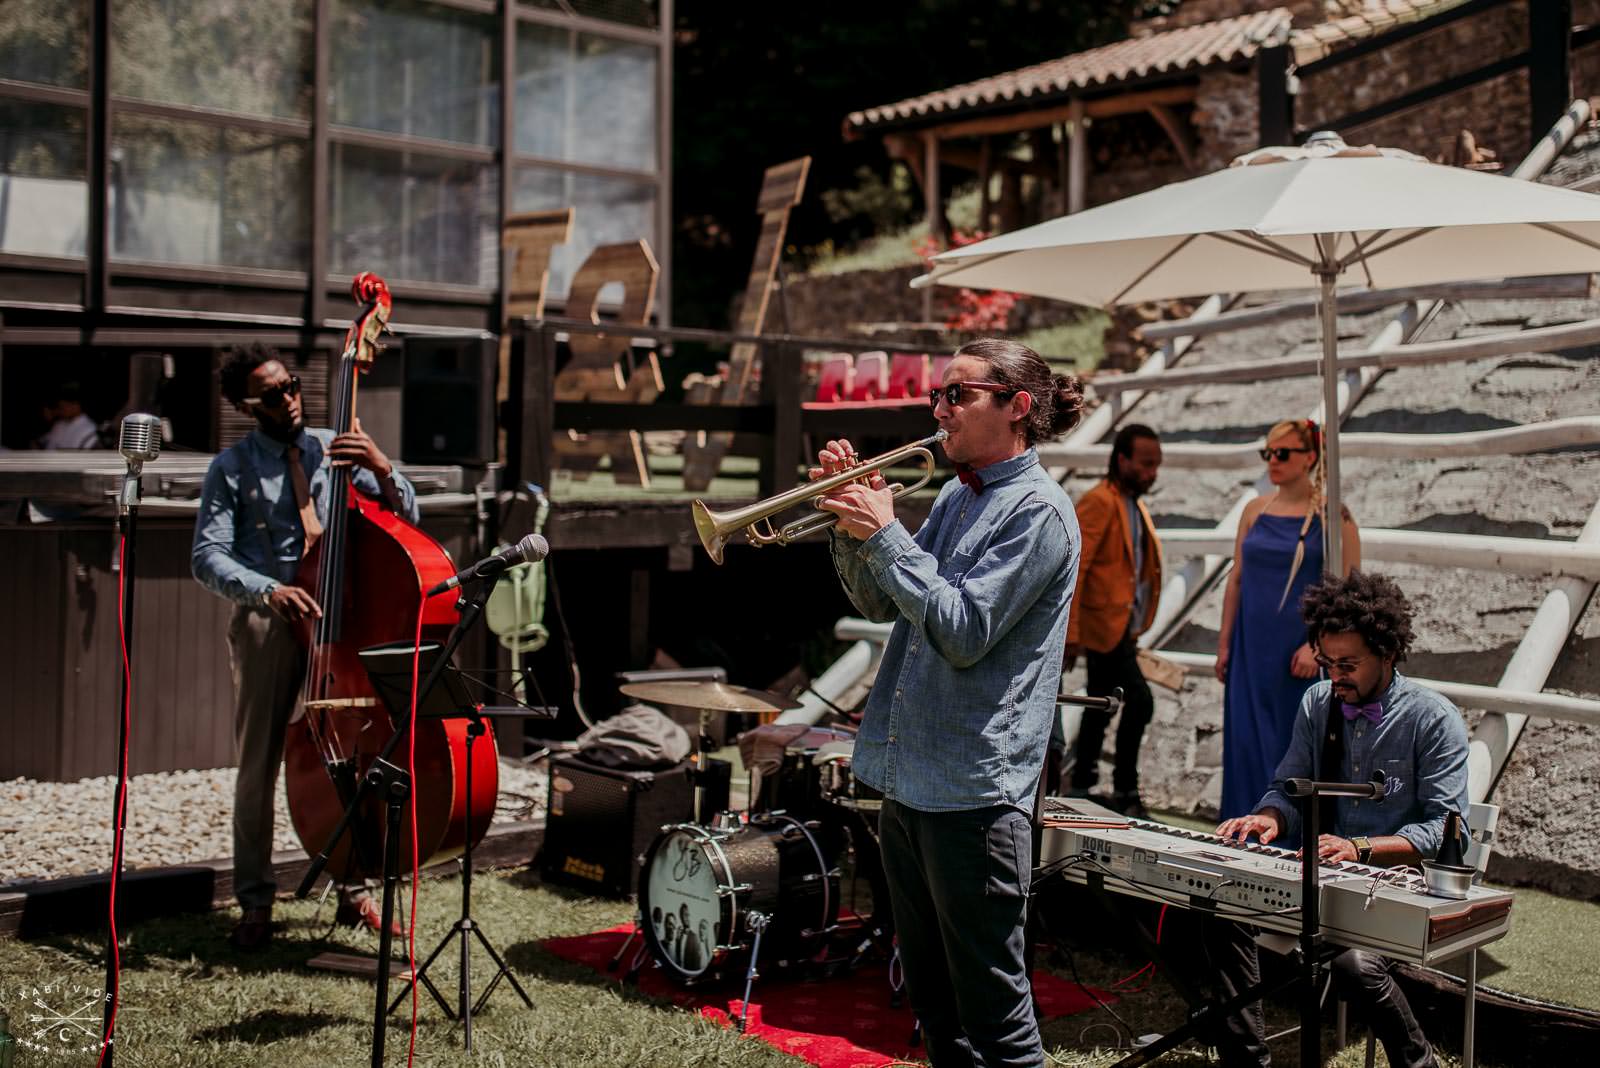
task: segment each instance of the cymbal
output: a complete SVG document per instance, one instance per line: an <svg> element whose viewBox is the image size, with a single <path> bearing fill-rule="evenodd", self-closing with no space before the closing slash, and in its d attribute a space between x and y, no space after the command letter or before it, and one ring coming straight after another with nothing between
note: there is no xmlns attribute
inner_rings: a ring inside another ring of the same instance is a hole
<svg viewBox="0 0 1600 1068"><path fill-rule="evenodd" d="M696 710L754 713L776 713L799 707L798 703L769 692L720 682L700 681L633 682L619 687L623 694L648 702Z"/></svg>

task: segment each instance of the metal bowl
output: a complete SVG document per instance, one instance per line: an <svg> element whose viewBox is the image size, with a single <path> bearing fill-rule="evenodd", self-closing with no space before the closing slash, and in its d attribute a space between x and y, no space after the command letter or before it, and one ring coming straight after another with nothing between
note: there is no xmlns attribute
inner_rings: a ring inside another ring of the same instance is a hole
<svg viewBox="0 0 1600 1068"><path fill-rule="evenodd" d="M1421 864L1428 892L1433 895L1453 899L1465 899L1468 895L1476 870L1471 866L1440 864L1432 861L1424 860Z"/></svg>

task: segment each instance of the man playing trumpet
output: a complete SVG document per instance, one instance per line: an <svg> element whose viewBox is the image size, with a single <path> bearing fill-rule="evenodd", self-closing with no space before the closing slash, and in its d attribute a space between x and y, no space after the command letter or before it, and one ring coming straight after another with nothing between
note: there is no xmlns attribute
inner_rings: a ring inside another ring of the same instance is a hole
<svg viewBox="0 0 1600 1068"><path fill-rule="evenodd" d="M882 855L909 990L933 1065L1043 1065L1043 1055L1024 964L1024 928L1032 867L1031 818L1059 685L1059 665L1077 573L1081 537L1069 497L1041 466L1033 445L1073 428L1081 417L1082 393L1075 379L1055 375L1034 351L1016 342L984 338L961 347L929 398L959 479L947 482L915 536L895 519L892 492L879 473L827 493L820 505L840 517L830 536L835 567L854 606L869 620L895 622L860 727L853 762L856 777L885 795L880 824ZM846 470L857 462L849 441L828 441L812 480Z"/></svg>

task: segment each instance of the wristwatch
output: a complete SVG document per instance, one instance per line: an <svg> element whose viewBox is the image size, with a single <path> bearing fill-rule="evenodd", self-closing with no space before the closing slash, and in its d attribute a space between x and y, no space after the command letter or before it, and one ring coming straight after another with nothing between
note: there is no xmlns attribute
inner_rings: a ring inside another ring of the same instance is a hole
<svg viewBox="0 0 1600 1068"><path fill-rule="evenodd" d="M1354 836L1350 840L1355 847L1357 862L1364 864L1369 863L1372 852L1372 846L1370 840L1364 836Z"/></svg>

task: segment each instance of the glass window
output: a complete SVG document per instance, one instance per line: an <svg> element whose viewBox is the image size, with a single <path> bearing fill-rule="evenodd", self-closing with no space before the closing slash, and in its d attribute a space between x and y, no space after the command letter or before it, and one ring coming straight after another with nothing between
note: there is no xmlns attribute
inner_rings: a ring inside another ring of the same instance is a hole
<svg viewBox="0 0 1600 1068"><path fill-rule="evenodd" d="M572 241L554 249L550 267L550 294L566 295L573 274L596 246L644 238L656 252L657 244L655 229L656 188L653 183L628 179L564 172L543 168L518 168L513 211L541 211L571 206L575 208ZM612 299L612 295L602 292L602 299Z"/></svg>
<svg viewBox="0 0 1600 1068"><path fill-rule="evenodd" d="M657 24L657 0L524 0L529 6L569 14L573 14L640 27L654 28Z"/></svg>
<svg viewBox="0 0 1600 1068"><path fill-rule="evenodd" d="M75 88L87 88L88 22L88 0L0 0L0 78L5 78Z"/></svg>
<svg viewBox="0 0 1600 1068"><path fill-rule="evenodd" d="M113 131L111 157L110 235L112 255L117 258L170 263L307 270L309 257L308 148L303 139L158 119L119 115Z"/></svg>
<svg viewBox="0 0 1600 1068"><path fill-rule="evenodd" d="M332 66L332 121L338 125L489 146L498 144L498 86L496 70L497 36L492 17L405 0L338 0L333 38L342 44Z"/></svg>
<svg viewBox="0 0 1600 1068"><path fill-rule="evenodd" d="M526 22L518 30L516 98L516 151L552 159L656 172L657 92L657 48Z"/></svg>
<svg viewBox="0 0 1600 1068"><path fill-rule="evenodd" d="M84 112L76 108L0 99L0 251L48 255L77 256L85 255L87 219L86 140Z"/></svg>
<svg viewBox="0 0 1600 1068"><path fill-rule="evenodd" d="M115 0L111 22L111 76L113 93L159 102L198 105L266 116L303 118L310 117L313 0L251 0L247 3L219 3L215 0Z"/></svg>
<svg viewBox="0 0 1600 1068"><path fill-rule="evenodd" d="M331 150L330 270L347 274L371 269L386 277L489 287L498 286L498 174L494 165L334 143Z"/></svg>

